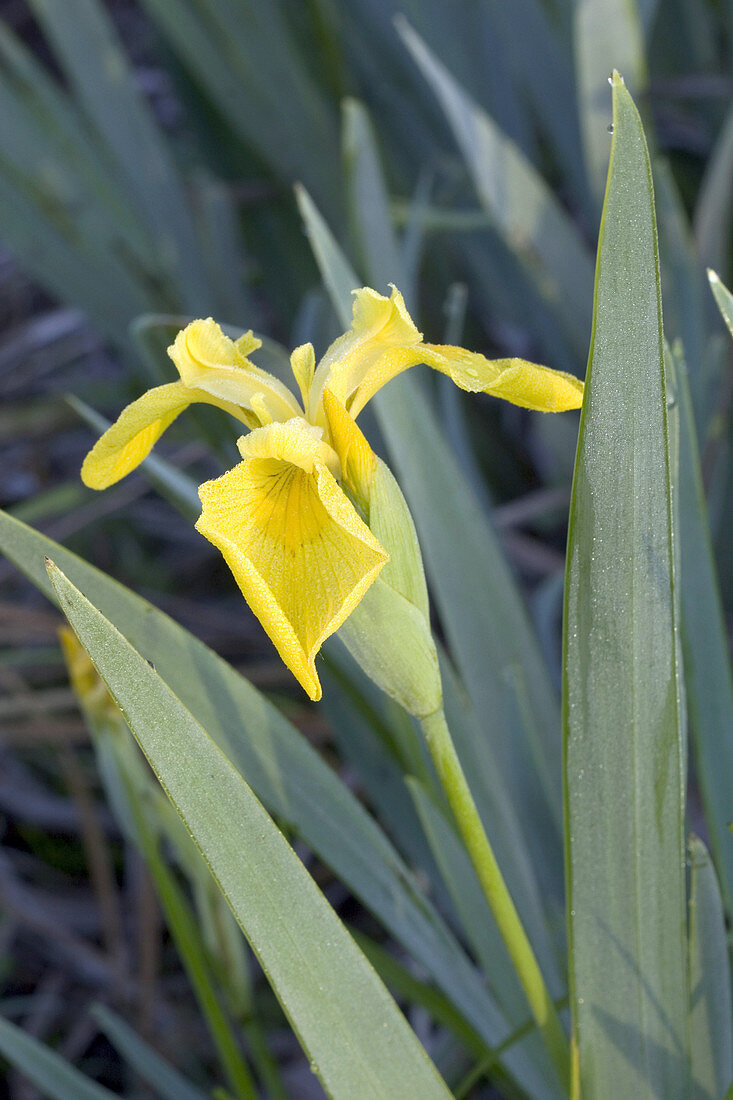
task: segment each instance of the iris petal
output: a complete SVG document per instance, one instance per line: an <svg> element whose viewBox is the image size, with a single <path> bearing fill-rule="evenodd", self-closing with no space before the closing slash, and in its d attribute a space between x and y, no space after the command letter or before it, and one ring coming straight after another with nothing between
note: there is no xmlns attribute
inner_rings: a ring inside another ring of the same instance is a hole
<svg viewBox="0 0 733 1100"><path fill-rule="evenodd" d="M248 333L235 342L225 335L217 323L210 318L191 322L177 335L173 345L168 348L168 353L178 369L182 381L188 386L204 390L216 398L252 409L251 399L254 394L260 395L258 401L266 406L269 416L274 420L283 421L303 413L297 401L288 388L270 373L258 367L248 359L246 354L260 346L260 341Z"/></svg>
<svg viewBox="0 0 733 1100"><path fill-rule="evenodd" d="M343 623L380 572L388 557L356 511L323 461L321 448L327 446L310 434L313 448L309 450L305 422L262 427L241 442L249 457L223 476L200 487L202 513L196 528L221 551L248 603L271 638L283 660L312 699L320 698L321 690L314 659L324 640Z"/></svg>
<svg viewBox="0 0 733 1100"><path fill-rule="evenodd" d="M502 398L522 407L545 412L557 412L580 408L583 396L583 383L573 375L519 358L508 358L492 360L458 347L425 344L423 348L424 362L450 376L456 385L469 392L481 392Z"/></svg>
<svg viewBox="0 0 733 1100"><path fill-rule="evenodd" d="M351 330L336 340L330 347L320 362L315 373L310 403L311 410L317 409L327 385L338 401L348 409L350 397L369 374L374 365L388 352L421 345L422 336L410 317L401 294L393 286L391 298L386 297L369 288L363 288L354 292L353 320Z"/></svg>
<svg viewBox="0 0 733 1100"><path fill-rule="evenodd" d="M330 438L334 449L338 457L343 481L364 513L368 516L371 485L376 467L376 457L363 433L344 407L327 387L323 396L323 405Z"/></svg>
<svg viewBox="0 0 733 1100"><path fill-rule="evenodd" d="M309 408L325 419L321 404L327 388L354 419L374 394L392 379L410 367L422 363L447 375L460 387L471 392L485 392L531 409L556 412L581 407L584 384L571 375L517 358L492 360L459 347L426 344L410 317L401 294L393 287L389 299L366 287L355 292L353 327L330 347L316 371Z"/></svg>
<svg viewBox="0 0 733 1100"><path fill-rule="evenodd" d="M100 438L84 460L81 473L82 480L90 488L103 489L112 485L132 471L150 452L157 441L173 420L191 404L203 402L223 409L244 422L249 423L246 415L237 407L224 402L201 390L189 388L181 381L153 388L125 408L116 421Z"/></svg>

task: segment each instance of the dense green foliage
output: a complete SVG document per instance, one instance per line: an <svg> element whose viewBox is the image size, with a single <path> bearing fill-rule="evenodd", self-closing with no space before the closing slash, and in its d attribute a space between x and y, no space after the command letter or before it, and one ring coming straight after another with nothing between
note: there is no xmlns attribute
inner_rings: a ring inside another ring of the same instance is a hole
<svg viewBox="0 0 733 1100"><path fill-rule="evenodd" d="M527 0L475 2L140 0L135 11L144 51L175 88L173 125L144 95L113 19L118 7L98 0L27 0L35 21L28 43L0 21L0 239L49 295L81 310L112 351L118 376L78 390L74 408L95 430L149 384L173 379L163 348L186 319L211 313L238 333L251 327L267 337L258 362L277 375L288 370L287 348L311 339L319 350L350 321L352 288L398 284L427 338L545 362L587 378L570 510L562 654L563 540L578 428L577 416L541 417L484 400L470 403L443 378L403 375L378 395L361 425L398 480L414 518L430 587L447 722L479 816L570 1043L572 1097L722 1098L733 1080L733 1016L726 928L733 916L733 693L726 621L733 585L728 548L732 458L726 374L733 303L729 292L733 125L726 115L733 44L733 6L686 0ZM499 1095L561 1100L564 1058L533 1023L522 979L416 723L374 686L335 638L320 664L326 734L315 748L298 724L308 713L290 698L265 693L134 590L155 590L154 553L143 546L122 587L91 565L101 544L109 573L118 575L126 504L121 495L78 555L22 523L89 506L72 470L40 496L0 515L0 551L65 613L152 767L152 773L97 679L86 694L74 683L119 836L143 858L209 1035L205 1067L181 1049L167 1062L114 1011L97 1006L95 1024L158 1097L299 1097L304 1078L289 1080L274 1052L287 1020L324 1088L335 1098ZM112 1094L10 1023L14 1002L0 999L0 1052L47 1096L98 1100ZM200 439L193 472L207 476L232 464L232 433L215 413L184 416L172 437ZM196 481L162 448L142 469L172 515L197 515ZM214 553L203 560L195 591L205 593ZM317 886L292 849L314 856ZM124 1069L124 1094L136 1096L137 1078Z"/></svg>

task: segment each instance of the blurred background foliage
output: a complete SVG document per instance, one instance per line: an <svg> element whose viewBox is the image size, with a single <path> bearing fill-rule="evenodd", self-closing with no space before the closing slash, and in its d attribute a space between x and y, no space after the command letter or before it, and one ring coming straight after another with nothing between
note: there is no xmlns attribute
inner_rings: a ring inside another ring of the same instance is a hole
<svg viewBox="0 0 733 1100"><path fill-rule="evenodd" d="M95 435L64 396L71 393L108 418L151 383L174 376L162 348L186 317L211 315L237 329L252 328L289 348L310 339L321 352L339 328L304 229L292 185L302 184L301 205L315 204L361 279L383 292L396 281L428 340L460 342L491 355L517 354L583 375L590 333L594 254L609 148L610 70L621 70L643 113L655 172L667 337L684 344L725 612L733 612L730 352L703 273L708 264L729 282L733 146L733 4L728 0L414 0L2 0L0 15L0 504L147 596L222 654L279 704L382 818L413 867L431 863L412 811L399 809L401 776L383 771L373 748L352 749L339 734L339 669L334 664L330 713L303 704L210 547L140 473L98 497L81 486L77 470ZM224 1038L208 1018L214 1046L192 1004L176 951L187 919L174 877L160 915L161 868L146 867L139 838L106 808L85 724L76 708L56 636L59 619L4 561L0 565L0 817L5 842L0 862L1 1011L114 1089L147 1094L111 1049L126 1050L118 1018L85 1011L97 999L133 1020L142 1036L174 1061L182 1048L202 1081ZM552 675L558 677L565 525L577 423L574 417L542 418L485 399L468 401L444 379L424 378L420 387L522 585ZM247 963L237 962L238 990L216 960L199 982L224 984L228 1012L251 1025L261 1081L270 1073L263 1033L284 1072L269 1083L271 1095L321 1094L264 983L255 980L259 1008L252 1014ZM172 464L200 481L234 459L234 436L215 412L181 418L159 450ZM298 850L341 914L363 932L377 931L348 890L301 845ZM10 1072L6 1094L26 1100L35 1092ZM431 1027L426 1008L412 1008L411 1022L423 1039ZM192 872L200 921L216 918ZM391 752L405 755L398 716L391 715ZM363 418L378 450L387 451L374 415ZM274 342L264 349L271 370L282 355ZM693 783L690 816L699 831L696 788ZM423 762L400 760L402 769L418 773ZM452 1051L438 1065L450 1078ZM414 973L394 976L407 989Z"/></svg>

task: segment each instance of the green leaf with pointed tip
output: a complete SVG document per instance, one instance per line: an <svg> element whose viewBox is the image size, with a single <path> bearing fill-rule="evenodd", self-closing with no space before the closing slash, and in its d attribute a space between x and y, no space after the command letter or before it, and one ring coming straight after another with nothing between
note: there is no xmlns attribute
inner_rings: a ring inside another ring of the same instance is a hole
<svg viewBox="0 0 733 1100"><path fill-rule="evenodd" d="M733 295L723 283L715 271L708 269L708 276L711 289L723 319L732 337L733 335Z"/></svg>
<svg viewBox="0 0 733 1100"><path fill-rule="evenodd" d="M381 829L307 741L253 686L198 640L157 609L58 544L0 511L0 549L51 599L55 598L43 565L45 557L51 557L123 631L229 757L270 811L288 824L422 965L489 1044L500 1042L508 1029L470 962L429 901L418 890L407 867Z"/></svg>
<svg viewBox="0 0 733 1100"><path fill-rule="evenodd" d="M400 1096L406 1098L444 1100L450 1095L404 1017L281 833L235 768L154 669L54 565L48 562L49 575L62 609L123 713L160 782L185 823L247 937L327 1091L335 1098Z"/></svg>
<svg viewBox="0 0 733 1100"><path fill-rule="evenodd" d="M689 928L691 1074L694 1100L716 1100L723 1095L733 1073L733 1011L731 999L731 977L725 920L716 873L704 843L697 837L691 836L688 844L690 868Z"/></svg>
<svg viewBox="0 0 733 1100"><path fill-rule="evenodd" d="M680 458L679 481L680 506L679 539L681 562L681 626L687 706L697 779L702 797L711 850L715 858L728 911L733 913L733 840L727 826L733 815L733 794L729 778L733 773L733 687L728 642L715 565L692 404L684 358L680 346L672 348L676 376L680 418Z"/></svg>
<svg viewBox="0 0 733 1100"><path fill-rule="evenodd" d="M673 549L673 512L654 200L647 149L638 112L617 73L613 85L614 135L597 261L594 325L571 506L564 629L564 726L568 895L573 1021L580 1066L579 1094L588 1100L613 1095L684 1100L688 1097L685 890L683 861L684 775Z"/></svg>

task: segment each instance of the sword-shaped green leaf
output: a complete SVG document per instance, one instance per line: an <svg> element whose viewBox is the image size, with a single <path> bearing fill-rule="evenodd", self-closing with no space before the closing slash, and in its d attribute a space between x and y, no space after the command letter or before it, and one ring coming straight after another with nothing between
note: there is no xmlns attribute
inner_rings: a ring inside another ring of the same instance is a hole
<svg viewBox="0 0 733 1100"><path fill-rule="evenodd" d="M597 262L593 332L571 507L566 594L564 653L564 713L567 865L573 1023L583 1100L620 1096L681 1100L689 1096L686 1059L686 953L683 830L683 744L679 700L680 665L674 587L673 517L655 211L648 153L639 116L620 76L613 74L614 133Z"/></svg>
<svg viewBox="0 0 733 1100"><path fill-rule="evenodd" d="M0 1019L0 1056L32 1083L38 1087L49 1100L114 1100L115 1094L88 1079L59 1055L17 1026L4 1019Z"/></svg>
<svg viewBox="0 0 733 1100"><path fill-rule="evenodd" d="M689 842L690 881L689 922L690 1014L690 1040L693 1100L715 1100L723 1095L733 1076L733 1023L731 999L731 979L724 914L716 872L704 843L692 835Z"/></svg>
<svg viewBox="0 0 733 1100"><path fill-rule="evenodd" d="M124 715L162 785L186 825L248 939L327 1092L334 1098L398 1096L423 1100L446 1100L450 1095L429 1058L378 977L249 786L208 734L149 664L54 564L48 563L49 575L63 610Z"/></svg>
<svg viewBox="0 0 733 1100"><path fill-rule="evenodd" d="M42 561L49 555L124 632L227 755L271 813L289 824L334 872L373 912L429 973L488 1043L502 1042L508 1028L472 965L427 898L418 890L406 866L381 829L307 741L252 685L198 640L157 609L63 547L0 511L0 551L21 567L31 581L53 600L54 595Z"/></svg>
<svg viewBox="0 0 733 1100"><path fill-rule="evenodd" d="M687 708L697 781L705 812L709 847L715 859L722 893L729 912L733 910L733 840L727 826L733 815L733 787L729 779L733 773L733 685L727 636L711 539L694 416L685 362L678 344L672 350L675 367L680 416L680 459L679 482L680 506L679 540L681 551L681 627Z"/></svg>

